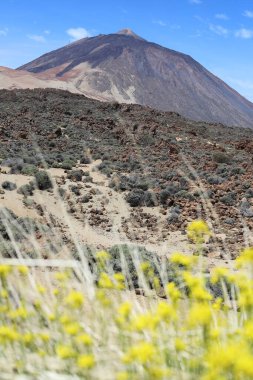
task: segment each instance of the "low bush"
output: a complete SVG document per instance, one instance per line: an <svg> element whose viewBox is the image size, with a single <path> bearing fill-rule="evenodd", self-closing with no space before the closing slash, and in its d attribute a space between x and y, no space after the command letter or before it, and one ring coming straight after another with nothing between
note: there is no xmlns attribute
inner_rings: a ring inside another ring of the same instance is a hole
<svg viewBox="0 0 253 380"><path fill-rule="evenodd" d="M14 183L10 181L4 181L2 184L2 188L6 190L11 191L15 190L17 187L18 186Z"/></svg>
<svg viewBox="0 0 253 380"><path fill-rule="evenodd" d="M84 174L83 170L79 169L75 169L77 170L73 170L69 172L68 171L67 178L72 180L73 181L77 182L82 181L82 178Z"/></svg>
<svg viewBox="0 0 253 380"><path fill-rule="evenodd" d="M145 193L143 190L139 189L134 189L129 192L125 198L127 202L128 202L131 207L136 207L141 206L144 204L145 198Z"/></svg>
<svg viewBox="0 0 253 380"><path fill-rule="evenodd" d="M230 161L232 161L230 156L229 156L225 153L218 151L213 153L213 161L217 162L215 163L228 164L232 162Z"/></svg>
<svg viewBox="0 0 253 380"><path fill-rule="evenodd" d="M27 197L28 196L32 196L34 192L35 188L35 186L33 182L31 182L28 184L23 185L18 188L17 193L21 194Z"/></svg>
<svg viewBox="0 0 253 380"><path fill-rule="evenodd" d="M53 184L51 180L50 175L45 171L38 171L35 175L35 181L37 186L39 190L46 190L51 189L53 188Z"/></svg>

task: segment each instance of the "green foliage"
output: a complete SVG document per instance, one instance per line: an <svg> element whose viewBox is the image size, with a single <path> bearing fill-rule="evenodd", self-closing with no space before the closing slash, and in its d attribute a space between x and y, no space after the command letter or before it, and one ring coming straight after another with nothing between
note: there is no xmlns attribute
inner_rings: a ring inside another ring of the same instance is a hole
<svg viewBox="0 0 253 380"><path fill-rule="evenodd" d="M218 151L213 153L213 160L217 163L223 163L227 164L231 163L231 158L225 153Z"/></svg>
<svg viewBox="0 0 253 380"><path fill-rule="evenodd" d="M15 190L17 187L18 186L14 183L10 181L4 181L2 184L2 188L6 190L11 191Z"/></svg>
<svg viewBox="0 0 253 380"><path fill-rule="evenodd" d="M35 175L35 179L38 189L42 190L46 190L54 188L49 174L45 171L38 171Z"/></svg>
<svg viewBox="0 0 253 380"><path fill-rule="evenodd" d="M38 169L35 165L29 164L25 165L24 165L21 170L21 174L30 176L34 176L38 171Z"/></svg>

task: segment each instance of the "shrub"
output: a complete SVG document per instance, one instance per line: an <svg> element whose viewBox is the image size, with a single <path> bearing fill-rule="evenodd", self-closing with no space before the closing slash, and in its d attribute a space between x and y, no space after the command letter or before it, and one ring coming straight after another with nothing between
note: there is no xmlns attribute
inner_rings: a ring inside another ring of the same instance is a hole
<svg viewBox="0 0 253 380"><path fill-rule="evenodd" d="M38 189L43 190L47 190L53 188L53 185L51 179L49 175L46 171L39 171L35 174L35 178Z"/></svg>
<svg viewBox="0 0 253 380"><path fill-rule="evenodd" d="M38 171L38 169L35 165L27 164L29 165L24 165L21 170L21 174L30 176L34 176Z"/></svg>
<svg viewBox="0 0 253 380"><path fill-rule="evenodd" d="M213 161L215 161L217 163L222 163L229 164L231 162L231 158L226 154L222 152L221 152L218 151L213 153Z"/></svg>
<svg viewBox="0 0 253 380"><path fill-rule="evenodd" d="M68 160L64 160L61 164L61 168L67 170L71 170L74 165L73 161Z"/></svg>
<svg viewBox="0 0 253 380"><path fill-rule="evenodd" d="M33 182L29 182L31 183L23 185L22 186L18 188L17 193L21 194L25 196L32 196L35 189L34 183Z"/></svg>
<svg viewBox="0 0 253 380"><path fill-rule="evenodd" d="M243 174L245 173L245 169L240 167L236 167L231 169L231 173L232 175Z"/></svg>
<svg viewBox="0 0 253 380"><path fill-rule="evenodd" d="M7 226L8 226L14 221L17 219L17 216L10 210L6 208L1 208L0 211L0 236L4 239L10 240L10 236L9 235Z"/></svg>
<svg viewBox="0 0 253 380"><path fill-rule="evenodd" d="M2 188L6 190L11 191L15 190L17 187L15 183L8 181L4 181L2 184Z"/></svg>
<svg viewBox="0 0 253 380"><path fill-rule="evenodd" d="M160 202L163 206L164 205L166 204L168 199L169 199L170 195L169 191L166 189L165 189L161 191L159 196L160 198Z"/></svg>
<svg viewBox="0 0 253 380"><path fill-rule="evenodd" d="M207 181L209 184L216 185L220 184L224 182L224 179L222 177L216 176L209 176L207 179Z"/></svg>
<svg viewBox="0 0 253 380"><path fill-rule="evenodd" d="M75 170L73 170L68 173L67 178L77 182L82 180L82 177L84 173L83 170L79 169Z"/></svg>
<svg viewBox="0 0 253 380"><path fill-rule="evenodd" d="M124 273L127 281L130 288L142 288L142 283L140 279L140 268L142 263L148 264L148 266L152 272L157 278L159 280L160 286L175 277L174 269L166 258L162 258L156 254L147 250L146 248L124 244L119 244L111 247L108 251L109 254L107 264L107 272ZM101 270L100 264L91 248L86 246L82 253L88 261L88 264L96 280L98 278ZM80 253L74 252L74 259L81 260ZM151 287L154 284L150 283Z"/></svg>
<svg viewBox="0 0 253 380"><path fill-rule="evenodd" d="M80 196L81 195L80 188L77 186L72 185L71 187L70 185L70 189L75 195Z"/></svg>
<svg viewBox="0 0 253 380"><path fill-rule="evenodd" d="M232 206L235 205L236 201L236 194L235 192L231 192L227 194L222 197L221 197L220 201L226 205L228 206Z"/></svg>
<svg viewBox="0 0 253 380"><path fill-rule="evenodd" d="M144 194L144 200L145 206L150 207L154 207L158 205L158 200L157 196L154 192L150 191L146 191Z"/></svg>
<svg viewBox="0 0 253 380"><path fill-rule="evenodd" d="M83 156L82 158L81 156L80 163L81 164L90 164L91 162L91 158L87 156Z"/></svg>
<svg viewBox="0 0 253 380"><path fill-rule="evenodd" d="M145 194L143 190L139 189L135 189L131 191L127 194L127 195L125 199L130 205L132 207L142 206L144 203L145 198Z"/></svg>
<svg viewBox="0 0 253 380"><path fill-rule="evenodd" d="M61 198L64 199L66 194L66 190L64 188L60 187L58 189L58 193Z"/></svg>

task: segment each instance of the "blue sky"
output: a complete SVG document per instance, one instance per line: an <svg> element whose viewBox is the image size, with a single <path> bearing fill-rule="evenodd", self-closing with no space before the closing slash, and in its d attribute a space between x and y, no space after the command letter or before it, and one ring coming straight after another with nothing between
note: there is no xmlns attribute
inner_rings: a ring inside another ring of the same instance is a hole
<svg viewBox="0 0 253 380"><path fill-rule="evenodd" d="M246 97L253 102L253 0L158 0L154 1L146 0L96 0L90 1L76 0L0 0L0 65L15 68L49 51L53 50L81 37L112 33L124 28L130 28L144 38L172 49L187 53Z"/></svg>

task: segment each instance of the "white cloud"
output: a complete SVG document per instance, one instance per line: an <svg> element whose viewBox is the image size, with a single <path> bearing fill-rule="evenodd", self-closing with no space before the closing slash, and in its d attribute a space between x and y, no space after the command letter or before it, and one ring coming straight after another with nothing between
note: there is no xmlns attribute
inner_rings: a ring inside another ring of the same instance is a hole
<svg viewBox="0 0 253 380"><path fill-rule="evenodd" d="M235 32L235 36L239 38L245 39L249 39L253 38L253 30L244 28L242 28L240 29Z"/></svg>
<svg viewBox="0 0 253 380"><path fill-rule="evenodd" d="M27 37L30 39L40 43L45 43L46 41L45 37L41 35L28 35Z"/></svg>
<svg viewBox="0 0 253 380"><path fill-rule="evenodd" d="M226 14L220 13L216 14L215 17L216 19L225 20L229 20L229 18Z"/></svg>
<svg viewBox="0 0 253 380"><path fill-rule="evenodd" d="M209 30L218 35L223 36L227 36L229 32L228 29L225 28L219 25L210 24L209 26Z"/></svg>
<svg viewBox="0 0 253 380"><path fill-rule="evenodd" d="M167 25L164 21L160 20L154 20L153 23L156 24L160 25L161 26L166 26Z"/></svg>
<svg viewBox="0 0 253 380"><path fill-rule="evenodd" d="M201 4L202 2L202 0L190 0L188 1L192 4Z"/></svg>
<svg viewBox="0 0 253 380"><path fill-rule="evenodd" d="M44 30L44 34L49 35L51 32L48 30Z"/></svg>
<svg viewBox="0 0 253 380"><path fill-rule="evenodd" d="M3 28L5 29L0 30L0 36L7 36L8 32L8 28Z"/></svg>
<svg viewBox="0 0 253 380"><path fill-rule="evenodd" d="M87 29L80 27L76 27L78 28L70 28L65 32L75 40L78 40L83 38L90 37L91 35L91 34Z"/></svg>
<svg viewBox="0 0 253 380"><path fill-rule="evenodd" d="M246 10L245 12L244 10L243 16L250 18L253 18L253 11Z"/></svg>

